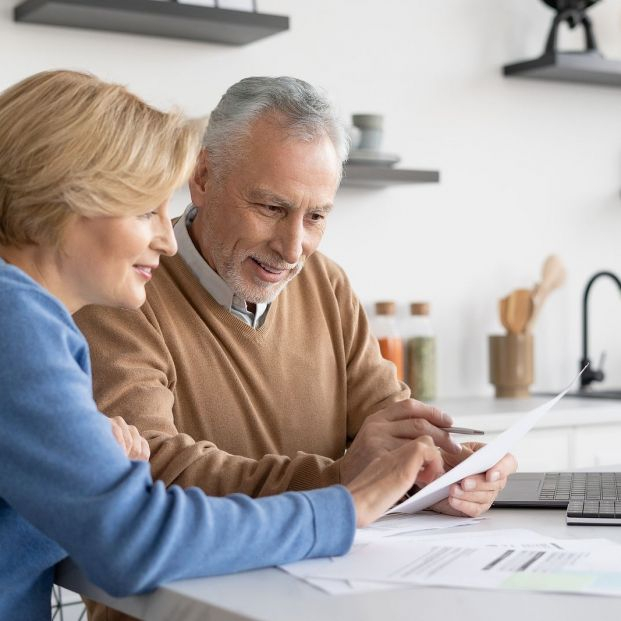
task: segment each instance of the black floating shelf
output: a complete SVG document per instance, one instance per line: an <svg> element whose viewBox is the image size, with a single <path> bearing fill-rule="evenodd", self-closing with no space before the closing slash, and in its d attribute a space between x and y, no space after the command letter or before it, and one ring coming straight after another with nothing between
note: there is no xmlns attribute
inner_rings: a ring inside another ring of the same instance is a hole
<svg viewBox="0 0 621 621"><path fill-rule="evenodd" d="M586 83L604 86L621 86L621 62L604 59L597 51L586 51L584 52L548 52L536 59L503 66L503 72L505 76L541 79L547 80Z"/></svg>
<svg viewBox="0 0 621 621"><path fill-rule="evenodd" d="M244 45L289 29L289 18L285 16L239 11L157 0L27 0L14 8L14 21L21 22L99 30L235 45Z"/></svg>
<svg viewBox="0 0 621 621"><path fill-rule="evenodd" d="M359 164L346 164L345 167L342 185L348 187L358 186L379 188L399 184L428 183L438 183L440 175L438 171L428 170L419 170L405 169Z"/></svg>

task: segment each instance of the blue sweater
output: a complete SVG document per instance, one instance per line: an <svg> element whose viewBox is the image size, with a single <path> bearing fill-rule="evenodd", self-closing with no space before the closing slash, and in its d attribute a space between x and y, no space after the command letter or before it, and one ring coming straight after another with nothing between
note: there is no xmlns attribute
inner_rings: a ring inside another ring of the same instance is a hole
<svg viewBox="0 0 621 621"><path fill-rule="evenodd" d="M314 557L346 553L353 539L355 514L351 496L341 485L306 493L289 493L257 500L241 495L209 499L197 488L184 489L152 481L147 463L128 460L111 433L109 421L98 412L92 397L89 356L87 344L64 306L26 274L0 260L0 619L25 621L49 619L54 566L69 554L91 580L114 596L124 596L152 589L161 583L184 578L227 573Z"/></svg>

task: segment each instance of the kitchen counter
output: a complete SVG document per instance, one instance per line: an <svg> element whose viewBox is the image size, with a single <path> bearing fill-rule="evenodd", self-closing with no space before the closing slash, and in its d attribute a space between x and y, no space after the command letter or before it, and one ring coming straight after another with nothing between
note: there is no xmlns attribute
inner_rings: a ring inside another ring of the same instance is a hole
<svg viewBox="0 0 621 621"><path fill-rule="evenodd" d="M566 396L519 442L514 451L522 471L555 471L588 468L621 463L621 400L585 399ZM489 441L513 424L521 415L547 402L551 398L535 396L522 399L497 399L490 396L440 399L432 403L454 418L456 425L480 429L486 432L485 437L456 436L457 441Z"/></svg>
<svg viewBox="0 0 621 621"><path fill-rule="evenodd" d="M464 397L437 400L431 403L454 418L457 425L482 429L491 432L501 432L518 419L519 415L527 412L549 401L551 397L533 397L517 399L486 397ZM621 400L608 400L585 399L566 396L538 423L536 429L599 424L605 425L617 423L621 425Z"/></svg>

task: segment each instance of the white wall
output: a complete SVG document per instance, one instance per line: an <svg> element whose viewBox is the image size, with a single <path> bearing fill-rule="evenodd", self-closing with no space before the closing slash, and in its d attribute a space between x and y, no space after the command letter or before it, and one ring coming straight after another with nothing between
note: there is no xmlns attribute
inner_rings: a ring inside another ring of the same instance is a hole
<svg viewBox="0 0 621 621"><path fill-rule="evenodd" d="M229 85L247 75L293 74L330 90L346 116L354 112L378 112L386 115L385 150L400 153L406 166L440 169L440 185L394 187L379 191L341 190L322 249L346 268L362 300L367 304L379 298L394 298L404 305L414 299L430 299L440 345L440 396L491 393L487 378L486 336L500 327L496 315L496 300L514 288L533 285L546 254L557 252L570 270L567 286L549 300L536 329L537 382L540 387L559 388L576 369L580 353L580 310L582 289L589 275L603 268L621 274L619 239L621 228L621 89L509 79L501 76L501 65L537 56L542 49L552 13L538 0L259 0L261 11L291 15L291 31L242 48L20 24L12 22L12 8L18 0L0 0L0 89L41 69L66 67L90 70L103 78L122 82L156 105L180 104L189 114L206 114ZM621 298L611 283L600 282L591 297L592 355L608 350L609 385L621 386ZM590 11L601 50L610 57L621 57L621 0L605 0ZM564 47L581 42L574 32L563 32ZM186 197L175 198L179 209Z"/></svg>

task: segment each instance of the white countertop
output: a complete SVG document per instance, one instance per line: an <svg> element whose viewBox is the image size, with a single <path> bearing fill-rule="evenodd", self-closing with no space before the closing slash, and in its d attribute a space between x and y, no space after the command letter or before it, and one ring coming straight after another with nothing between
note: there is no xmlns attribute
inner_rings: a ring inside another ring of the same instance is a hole
<svg viewBox="0 0 621 621"><path fill-rule="evenodd" d="M520 415L533 409L548 401L551 397L533 397L518 399L483 397L443 398L432 403L454 418L457 425L481 429L487 432L502 432L513 423ZM536 425L538 429L574 426L621 424L621 400L611 399L589 399L566 396Z"/></svg>
<svg viewBox="0 0 621 621"><path fill-rule="evenodd" d="M301 621L374 621L386 619L393 621L410 621L423 618L469 621L512 621L561 619L565 621L583 621L594 616L603 621L618 619L621 608L620 598L526 591L457 589L438 587L418 587L336 596L326 594L276 569L267 569L226 576L182 581L162 586L152 594L122 599L112 598L89 582L71 561L65 561L57 571L56 583L94 598L139 618L151 621L168 621L173 618L188 621L290 621L294 619ZM529 528L547 536L563 538L607 538L621 544L621 528L610 526L566 526L563 510L528 509L492 509L485 520L466 528L471 532L518 528Z"/></svg>

